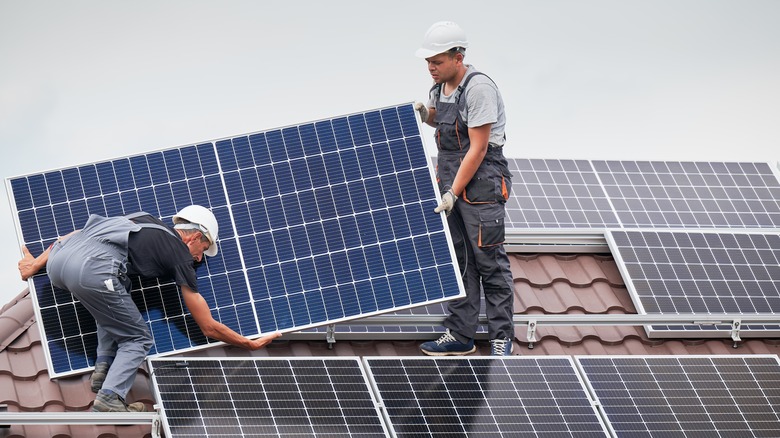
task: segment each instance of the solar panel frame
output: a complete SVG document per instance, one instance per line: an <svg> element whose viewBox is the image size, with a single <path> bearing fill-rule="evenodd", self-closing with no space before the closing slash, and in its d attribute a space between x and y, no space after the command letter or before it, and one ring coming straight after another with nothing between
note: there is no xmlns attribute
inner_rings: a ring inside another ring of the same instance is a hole
<svg viewBox="0 0 780 438"><path fill-rule="evenodd" d="M757 355L612 356L575 356L576 364L596 403L600 408L614 436L780 436L780 361L777 355Z"/></svg>
<svg viewBox="0 0 780 438"><path fill-rule="evenodd" d="M713 325L646 325L645 329L649 337L731 337L733 328L729 322L739 319L742 314L766 315L771 319L780 321L780 233L764 230L689 230L626 229L608 231L606 238L638 314L682 314L723 315L726 323ZM780 325L756 325L744 324L739 328L741 337L772 337L780 335Z"/></svg>
<svg viewBox="0 0 780 438"><path fill-rule="evenodd" d="M242 358L147 358L154 394L158 404L165 435L170 438L225 436L346 436L351 437L388 436L387 429L359 358L334 357L284 358L264 357Z"/></svg>
<svg viewBox="0 0 780 438"><path fill-rule="evenodd" d="M582 379L570 356L525 357L521 356L493 357L362 357L379 402L385 409L389 428L394 436L431 436L466 437L522 436L537 437L545 436L608 437L606 426L593 405ZM484 397L487 392L493 397Z"/></svg>
<svg viewBox="0 0 780 438"><path fill-rule="evenodd" d="M40 173L5 179L20 241L37 256L56 238L77 228L93 213L110 216L146 211L170 224L171 216L188 204L210 206L220 224L219 253L198 269L199 288L215 318L247 337L274 331L295 331L390 311L406 309L465 296L444 216L431 213L439 198L412 103L324 119L323 120ZM87 313L67 292L53 290L43 272L30 280L33 295L51 376L57 377L89 371L94 363L95 335ZM151 356L202 348L210 344L186 312L173 284L135 279L134 288L145 292L132 294L156 340Z"/></svg>

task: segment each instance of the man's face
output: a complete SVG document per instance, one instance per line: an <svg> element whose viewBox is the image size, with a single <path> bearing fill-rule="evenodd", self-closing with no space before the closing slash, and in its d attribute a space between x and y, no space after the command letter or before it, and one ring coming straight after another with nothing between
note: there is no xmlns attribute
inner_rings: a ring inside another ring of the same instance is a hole
<svg viewBox="0 0 780 438"><path fill-rule="evenodd" d="M196 264L201 262L204 257L204 252L210 247L210 243L207 239L203 239L203 235L200 231L195 233L189 234L186 243L193 258Z"/></svg>
<svg viewBox="0 0 780 438"><path fill-rule="evenodd" d="M462 62L462 57L459 55L452 56L447 53L441 53L426 59L428 65L428 69L435 83L444 83L449 81L456 77L459 64Z"/></svg>

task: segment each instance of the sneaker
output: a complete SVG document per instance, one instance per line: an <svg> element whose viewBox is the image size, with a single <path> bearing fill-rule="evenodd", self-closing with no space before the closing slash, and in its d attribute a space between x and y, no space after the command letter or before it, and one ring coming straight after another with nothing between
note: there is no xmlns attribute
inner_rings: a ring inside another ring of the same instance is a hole
<svg viewBox="0 0 780 438"><path fill-rule="evenodd" d="M145 404L141 402L137 402L130 404L126 403L123 398L112 392L107 393L102 391L99 391L92 407L92 412L145 412L146 410Z"/></svg>
<svg viewBox="0 0 780 438"><path fill-rule="evenodd" d="M90 378L92 392L97 393L102 387L104 382L110 365L106 362L99 362L95 364L95 368Z"/></svg>
<svg viewBox="0 0 780 438"><path fill-rule="evenodd" d="M439 356L458 355L465 355L470 354L476 351L473 339L467 343L463 343L459 341L451 334L449 328L440 338L434 341L429 341L421 344L420 348L423 353L427 355Z"/></svg>
<svg viewBox="0 0 780 438"><path fill-rule="evenodd" d="M504 338L502 339L496 339L490 340L491 350L491 355L496 356L507 356L511 355L513 344L510 338Z"/></svg>

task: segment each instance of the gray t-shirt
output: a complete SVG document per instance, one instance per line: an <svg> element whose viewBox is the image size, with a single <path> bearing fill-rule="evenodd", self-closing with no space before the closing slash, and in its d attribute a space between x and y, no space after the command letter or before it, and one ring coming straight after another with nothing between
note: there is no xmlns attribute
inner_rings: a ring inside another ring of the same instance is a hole
<svg viewBox="0 0 780 438"><path fill-rule="evenodd" d="M486 75L475 75L470 81L464 91L464 97L466 101L465 111L461 111L461 117L470 128L482 126L488 123L492 124L488 142L496 146L503 146L505 142L504 132L506 123L503 99L496 85ZM446 97L442 91L440 95L440 101L447 103L455 103L455 92ZM469 75L477 71L472 65L468 65L467 70L462 81L461 86ZM436 107L432 91L429 96L428 107Z"/></svg>

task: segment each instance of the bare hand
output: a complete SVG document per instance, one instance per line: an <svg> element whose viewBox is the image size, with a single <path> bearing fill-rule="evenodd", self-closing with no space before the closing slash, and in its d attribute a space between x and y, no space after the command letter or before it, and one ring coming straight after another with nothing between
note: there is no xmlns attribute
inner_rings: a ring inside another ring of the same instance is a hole
<svg viewBox="0 0 780 438"><path fill-rule="evenodd" d="M18 263L18 267L20 274L22 280L25 281L37 273L39 269L36 265L36 259L29 251L26 246L22 246L23 257Z"/></svg>
<svg viewBox="0 0 780 438"><path fill-rule="evenodd" d="M249 348L247 349L254 350L263 348L273 341L273 340L282 336L282 333L278 332L275 332L253 340Z"/></svg>

